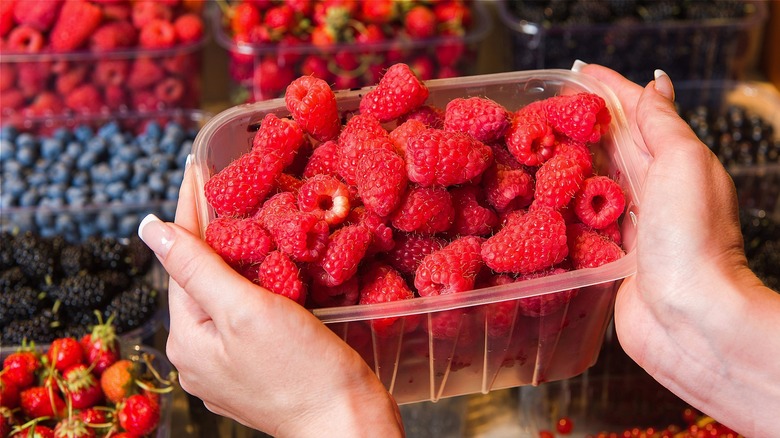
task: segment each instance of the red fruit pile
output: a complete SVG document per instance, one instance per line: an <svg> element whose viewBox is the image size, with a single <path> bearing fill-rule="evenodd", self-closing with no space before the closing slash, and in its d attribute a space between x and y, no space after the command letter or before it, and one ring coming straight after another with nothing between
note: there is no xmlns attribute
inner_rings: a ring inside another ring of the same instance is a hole
<svg viewBox="0 0 780 438"><path fill-rule="evenodd" d="M136 361L122 357L118 340L111 324L97 324L93 331L78 340L70 337L56 339L45 349L36 349L33 344L25 345L4 357L0 375L0 438L33 436L48 437L88 437L120 436L139 437L148 436L157 429L161 417L160 394L172 390L171 382L162 379L152 367L152 358L145 353L141 360Z"/></svg>
<svg viewBox="0 0 780 438"><path fill-rule="evenodd" d="M466 72L474 56L473 49L465 42L475 20L471 0L448 0L432 2L426 0L314 1L309 0L285 2L245 0L227 1L222 0L224 37L243 50L230 50L230 77L240 85L240 92L234 96L235 103L263 100L280 96L289 82L301 75L312 75L334 85L335 89L346 89L375 84L383 71L391 65L400 62L408 63L422 80L459 76ZM253 52L247 55L247 46Z"/></svg>
<svg viewBox="0 0 780 438"><path fill-rule="evenodd" d="M192 74L198 71L199 61L192 46L203 40L204 30L202 15L203 2L199 0L134 1L76 0L4 0L0 6L0 51L8 55L0 64L0 92L3 96L0 111L3 115L18 113L28 117L54 115L64 112L85 113L124 110L153 110L162 108L197 107L197 78Z"/></svg>
<svg viewBox="0 0 780 438"><path fill-rule="evenodd" d="M204 238L229 264L252 281L311 308L370 303L454 293L603 265L623 256L618 222L626 206L623 191L616 181L595 173L590 145L596 145L609 128L611 118L602 97L589 93L553 97L513 110L484 97L456 98L440 109L427 104L428 88L405 63L390 66L376 87L364 94L357 113L338 115L335 95L323 81L304 76L290 83L285 103L292 116L283 118L267 113L254 136L252 149L215 174L205 183L204 195L219 217L207 226ZM559 310L577 291L521 300L522 313L538 317Z"/></svg>

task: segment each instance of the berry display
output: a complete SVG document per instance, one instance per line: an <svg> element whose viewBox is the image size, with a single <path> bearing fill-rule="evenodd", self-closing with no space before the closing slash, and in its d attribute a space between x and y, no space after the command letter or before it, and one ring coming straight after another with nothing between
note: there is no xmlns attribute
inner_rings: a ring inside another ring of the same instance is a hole
<svg viewBox="0 0 780 438"><path fill-rule="evenodd" d="M467 74L472 70L476 52L475 42L485 36L487 16L478 1L460 0L443 2L378 0L362 2L259 2L251 0L219 0L220 10L216 39L229 51L229 74L235 86L232 98L234 103L253 102L281 96L297 99L287 85L298 77L314 76L339 89L349 89L375 84L388 67L403 61L422 79L445 78Z"/></svg>
<svg viewBox="0 0 780 438"><path fill-rule="evenodd" d="M514 31L511 36L513 67L518 70L570 68L574 59L586 59L590 62L610 67L635 82L646 83L653 75L654 69L661 68L674 78L697 80L729 79L737 75L744 56L742 51L745 44L750 44L750 27L758 14L754 3L743 0L702 0L681 2L673 0L510 0L500 3L502 21L512 29L518 29L521 22L528 22L523 31Z"/></svg>
<svg viewBox="0 0 780 438"><path fill-rule="evenodd" d="M59 126L46 133L6 124L0 132L0 169L2 173L3 189L0 195L0 229L9 232L17 228L47 236L59 236L70 242L81 242L92 236L126 238L134 235L141 220L150 211L171 220L183 174L184 164L197 131L193 121L176 117L162 120L125 118L88 124L83 120L73 127ZM40 270L41 258L31 252L41 252L20 242L14 251L15 256L28 258L26 262L17 261L25 269ZM66 264L90 255L74 255ZM101 248L99 257L104 258L109 253ZM42 277L47 272L37 272Z"/></svg>
<svg viewBox="0 0 780 438"><path fill-rule="evenodd" d="M17 263L0 271L0 326L2 333L0 345L21 345L25 340L48 343L58 336L68 335L80 337L101 321L113 318L117 331L123 334L149 323L158 309L157 290L150 285L152 272L151 251L134 236L128 240L92 237L83 242L64 245L57 244L59 237L47 237L29 231L18 233L2 233L1 245L15 248L44 247L48 251L44 276L25 268L29 256L20 257ZM149 254L141 256L140 249L145 249Z"/></svg>
<svg viewBox="0 0 780 438"><path fill-rule="evenodd" d="M0 108L3 117L15 120L120 111L148 112L179 108L197 108L199 104L199 82L200 46L204 39L203 2L193 1L163 3L148 1L78 1L10 2L7 21L0 31L0 37L3 59L0 63L0 91L4 95Z"/></svg>
<svg viewBox="0 0 780 438"><path fill-rule="evenodd" d="M91 437L95 438L113 436L153 436L163 420L163 411L170 408L170 400L161 396L173 390L175 374L162 358L157 358L152 350L141 347L125 350L117 345L113 362L105 363L106 371L101 374L95 372L95 363L89 353L89 340L66 337L58 337L48 346L22 346L15 350L3 350L3 358L0 405L0 437L45 436ZM115 378L113 370L121 369L124 379ZM103 331L113 331L111 324L102 324ZM114 391L122 380L123 384L121 391ZM14 380L8 380L5 376L12 376ZM24 380L16 379L23 374Z"/></svg>
<svg viewBox="0 0 780 438"><path fill-rule="evenodd" d="M746 255L750 268L767 286L780 293L780 275L777 271L777 267L780 266L780 222L777 217L769 215L766 211L742 208L740 212L740 221Z"/></svg>

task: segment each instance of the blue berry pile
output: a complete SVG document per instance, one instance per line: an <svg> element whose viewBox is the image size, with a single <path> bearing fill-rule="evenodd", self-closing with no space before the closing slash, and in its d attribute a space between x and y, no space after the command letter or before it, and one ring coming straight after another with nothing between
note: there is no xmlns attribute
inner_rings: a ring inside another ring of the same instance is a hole
<svg viewBox="0 0 780 438"><path fill-rule="evenodd" d="M33 231L45 237L62 236L71 241L81 241L91 236L124 238L134 234L140 221L146 214L153 212L168 220L172 219L187 157L198 129L178 121L159 122L152 120L136 131L114 120L94 127L84 124L69 128L60 128L47 135L37 134L7 125L0 130L0 162L3 184L0 193L0 230Z"/></svg>

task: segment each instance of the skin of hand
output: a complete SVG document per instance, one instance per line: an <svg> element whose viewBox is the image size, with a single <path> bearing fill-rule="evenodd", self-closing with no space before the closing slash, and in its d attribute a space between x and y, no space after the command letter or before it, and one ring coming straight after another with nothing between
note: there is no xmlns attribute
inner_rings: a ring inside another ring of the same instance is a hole
<svg viewBox="0 0 780 438"><path fill-rule="evenodd" d="M653 156L640 197L640 214L637 225L637 274L624 280L616 299L615 322L619 340L626 353L662 384L698 409L746 436L768 437L777 435L776 419L780 406L780 295L764 286L747 266L738 216L738 206L734 184L724 167L677 114L673 103L674 93L671 81L665 73L657 71L656 79L643 88L627 80L615 72L597 65L586 65L581 71L598 79L615 91L624 109L637 146L649 152Z"/></svg>
<svg viewBox="0 0 780 438"><path fill-rule="evenodd" d="M169 291L170 328L166 351L169 359L178 370L180 383L185 391L201 399L210 411L277 437L300 437L403 436L403 426L397 405L376 376L359 355L312 314L293 301L255 285L234 271L198 235L199 226L195 208L194 173L188 168L180 192L175 223L164 223L152 215L143 220L138 234L155 253L170 276Z"/></svg>

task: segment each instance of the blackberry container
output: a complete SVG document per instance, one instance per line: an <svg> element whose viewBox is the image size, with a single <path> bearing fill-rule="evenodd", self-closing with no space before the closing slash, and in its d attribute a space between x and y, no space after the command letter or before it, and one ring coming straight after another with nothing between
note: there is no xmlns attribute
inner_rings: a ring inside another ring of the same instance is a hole
<svg viewBox="0 0 780 438"><path fill-rule="evenodd" d="M571 17L566 21L522 14L522 3L541 8L545 3L517 0L499 0L496 4L500 21L508 31L513 67L517 70L569 67L575 59L607 66L640 83L651 81L655 69L663 69L675 80L706 80L741 79L748 67L751 52L759 42L760 34L756 34L767 17L767 2L757 1L713 2L721 12L727 4L744 7L731 18L696 19L680 17L673 19L648 18L644 20L636 16L616 18L611 22L583 21L582 12L570 11ZM605 1L553 2L544 14L555 14L554 8L574 4L583 8L601 6L608 7ZM645 2L648 8L678 3L673 8L682 8L684 2L658 2L654 1ZM690 2L694 6L701 2Z"/></svg>
<svg viewBox="0 0 780 438"><path fill-rule="evenodd" d="M633 274L636 268L635 247L636 224L641 215L638 199L650 159L634 145L628 130L624 113L615 95L598 81L583 74L566 70L538 70L462 77L427 81L430 93L427 103L442 107L455 97L487 96L513 111L531 102L557 95L586 91L596 93L604 98L613 118L609 129L594 152L594 168L597 173L612 177L620 184L626 195L627 209L621 224L625 257L594 269L584 269L513 284L433 297L416 298L399 302L317 309L312 311L323 323L357 350L400 404L422 401L436 401L443 398L565 379L582 373L595 363L613 310L615 296L622 279ZM251 148L254 131L248 127L258 124L268 112L283 117L288 115L283 98L232 107L218 114L206 124L195 139L192 165L195 175L197 208L202 236L208 223L217 216L206 200L203 188L209 178ZM536 296L562 293L577 287L580 292L559 311L540 317L517 316L510 332L497 336L491 334L491 321L484 316L491 304ZM397 317L414 329L396 336L382 337L372 330L371 319ZM456 337L444 339L430 335L428 329L439 316L460 318ZM361 97L371 88L335 92L341 111L357 110Z"/></svg>

